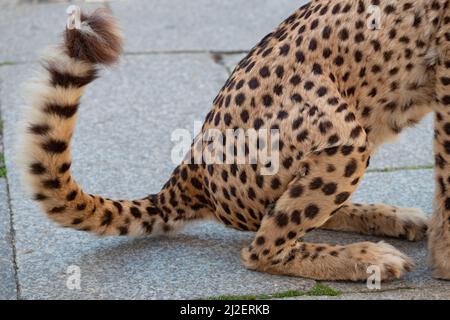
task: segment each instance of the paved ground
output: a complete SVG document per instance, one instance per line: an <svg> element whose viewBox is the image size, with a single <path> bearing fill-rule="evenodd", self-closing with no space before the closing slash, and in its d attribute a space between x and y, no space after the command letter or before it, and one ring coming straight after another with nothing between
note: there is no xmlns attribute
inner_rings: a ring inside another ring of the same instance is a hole
<svg viewBox="0 0 450 320"><path fill-rule="evenodd" d="M21 104L20 85L32 75L37 66L38 50L55 41L65 22L64 11L68 3L50 3L46 1L0 0L0 100L3 125L2 145L6 163L7 176L0 175L0 298L9 299L63 299L134 298L154 299L210 297L225 295L245 295L268 294L292 290L308 291L315 285L314 281L290 277L271 276L246 270L239 264L239 250L252 239L252 234L237 232L213 223L194 225L176 237L159 239L133 239L99 238L75 231L58 228L46 219L23 194L14 162L14 147ZM193 129L193 121L202 121L214 96L244 52L304 1L284 0L196 0L130 1L82 4L88 8L107 5L121 18L127 39L125 56L118 67L104 72L104 77L90 87L84 99L73 146L75 176L88 192L114 197L139 197L157 191L175 165L170 160L172 130L179 128ZM363 185L353 198L367 202L385 202L402 206L417 206L430 213L434 186L432 166L432 118L428 117L414 129L406 132L397 143L384 146L373 160ZM401 280L383 285L380 291L369 291L363 283L325 283L343 292L337 299L425 299L450 298L450 283L433 280L425 263L425 244L385 239L413 257L417 263L416 269ZM330 232L315 232L307 237L312 241L347 243L364 240L360 236ZM66 287L69 266L79 266L81 274L81 290ZM330 298L308 296L304 299Z"/></svg>

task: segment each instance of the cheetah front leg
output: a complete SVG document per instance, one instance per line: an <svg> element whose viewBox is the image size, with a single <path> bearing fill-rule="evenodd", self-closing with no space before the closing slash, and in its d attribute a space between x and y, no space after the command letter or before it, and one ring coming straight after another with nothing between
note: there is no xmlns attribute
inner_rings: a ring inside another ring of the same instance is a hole
<svg viewBox="0 0 450 320"><path fill-rule="evenodd" d="M331 230L360 233L366 235L385 236L405 239L411 241L415 241L422 240L426 234L428 222L426 215L419 209L398 207L381 204L368 204L350 203L345 205L322 226L322 228Z"/></svg>
<svg viewBox="0 0 450 320"><path fill-rule="evenodd" d="M437 107L435 118L435 133L434 137L435 159L435 172L436 182L434 206L434 212L430 223L429 238L429 260L435 277L450 280L450 175L450 72L450 39L449 34L442 31L441 37L437 43L441 43L442 49L441 55L438 62L437 71L436 89ZM447 22L446 27L448 31L449 23Z"/></svg>
<svg viewBox="0 0 450 320"><path fill-rule="evenodd" d="M434 205L434 210L432 218L430 222L429 235L429 260L433 271L433 275L438 278L450 279L450 183L449 179L450 167L450 151L449 147L450 141L450 131L446 131L445 127L450 125L450 116L449 111L436 113L435 128L435 143L436 161L435 165L436 177L436 187ZM446 107L450 108L450 104Z"/></svg>
<svg viewBox="0 0 450 320"><path fill-rule="evenodd" d="M374 265L379 266L382 279L386 280L399 277L411 268L412 264L409 258L391 246L382 242L377 244L368 242L358 243L346 246L304 243L297 240L302 237L309 231L323 225L347 200L356 188L360 179L365 172L368 155L368 151L360 151L355 148L352 153L332 152L323 152L310 157L303 164L305 174L295 177L285 192L277 201L273 209L265 216L254 240L250 246L243 249L242 254L242 259L245 266L251 269L276 274L300 276L320 280L364 280L368 278L367 267ZM330 166L335 168L333 172L327 171Z"/></svg>

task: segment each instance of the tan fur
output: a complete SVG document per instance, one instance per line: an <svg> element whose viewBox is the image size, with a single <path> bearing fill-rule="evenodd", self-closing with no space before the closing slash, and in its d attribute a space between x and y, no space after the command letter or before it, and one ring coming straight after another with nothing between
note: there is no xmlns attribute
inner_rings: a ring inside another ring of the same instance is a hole
<svg viewBox="0 0 450 320"><path fill-rule="evenodd" d="M435 133L434 147L436 156L436 163L435 167L436 175L436 190L434 204L434 213L430 223L429 238L429 260L435 277L445 279L450 279L450 185L449 174L450 152L449 145L450 127L450 115L449 111L450 105L450 9L447 1L447 6L442 18L444 21L443 26L437 33L436 38L436 42L440 44L438 51L438 59L436 71L436 102Z"/></svg>
<svg viewBox="0 0 450 320"><path fill-rule="evenodd" d="M429 230L430 262L437 277L450 279L450 236L449 232L450 184L448 177L450 158L450 98L449 93L450 71L449 0L444 0L332 0L314 0L298 10L253 48L238 65L215 99L200 134L208 133L210 129L224 133L229 128L279 130L279 170L269 175L262 174L268 163L244 164L199 164L184 162L176 168L160 192L140 200L117 201L85 194L76 183L64 163L70 163L69 144L75 124L77 105L86 85L96 78L97 64L112 64L121 52L121 38L114 19L100 11L83 18L83 30L65 31L65 43L44 60L46 71L29 95L26 126L41 124L49 128L35 127L33 133L26 129L21 146L26 183L49 217L63 225L107 235L138 235L170 232L189 221L212 217L236 229L257 232L254 241L242 251L242 262L249 268L260 271L328 280L364 280L368 277L367 268L374 265L379 267L383 281L397 278L413 267L410 259L386 243L360 243L344 246L304 243L301 239L310 229L323 228L418 240L424 236L428 221L418 210L380 205L362 205L347 203L363 176L370 157L380 144L396 137L402 130L415 124L429 112L436 111L436 136L435 141L437 186L435 211ZM367 29L367 10L370 4L380 5L382 26L380 30ZM208 148L206 142L193 143L188 159L193 158L194 151ZM224 152L224 148L214 151L219 154Z"/></svg>
<svg viewBox="0 0 450 320"><path fill-rule="evenodd" d="M426 216L421 210L412 208L402 208L384 205L382 204L372 205L350 203L345 205L321 227L327 229L350 232L354 232L369 235L395 237L396 238L404 238L410 241L415 241L422 240L426 234L427 230L428 220Z"/></svg>

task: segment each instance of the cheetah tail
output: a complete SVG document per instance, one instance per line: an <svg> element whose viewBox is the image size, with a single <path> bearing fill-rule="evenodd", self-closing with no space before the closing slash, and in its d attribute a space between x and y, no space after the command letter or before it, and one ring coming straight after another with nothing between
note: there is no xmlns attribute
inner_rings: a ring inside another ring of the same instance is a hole
<svg viewBox="0 0 450 320"><path fill-rule="evenodd" d="M70 170L71 163L69 146L75 124L80 99L86 86L97 78L98 65L111 65L117 61L122 51L122 37L115 20L106 9L98 9L90 15L80 14L78 28L65 28L63 43L50 49L48 54L42 59L43 72L27 89L25 119L19 145L18 161L21 166L25 185L31 192L35 200L39 202L49 217L61 225L102 234L140 235L146 232L142 228L143 222L139 212L132 216L135 201L114 201L84 193L72 177Z"/></svg>

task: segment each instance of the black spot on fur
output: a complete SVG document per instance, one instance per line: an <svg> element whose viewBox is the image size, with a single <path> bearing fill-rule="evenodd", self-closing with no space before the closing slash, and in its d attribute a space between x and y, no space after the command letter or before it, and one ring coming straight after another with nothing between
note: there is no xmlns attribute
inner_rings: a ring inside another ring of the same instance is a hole
<svg viewBox="0 0 450 320"><path fill-rule="evenodd" d="M58 207L53 207L50 211L49 213L51 214L55 214L64 212L66 208L66 206L60 206Z"/></svg>
<svg viewBox="0 0 450 320"><path fill-rule="evenodd" d="M45 107L43 111L48 114L51 115L55 115L59 117L64 119L68 119L74 116L76 113L78 109L78 104L66 106L62 106L54 104L50 104Z"/></svg>
<svg viewBox="0 0 450 320"><path fill-rule="evenodd" d="M121 204L119 202L115 201L114 200L113 204L117 209L119 214L121 214L123 210L123 208Z"/></svg>
<svg viewBox="0 0 450 320"><path fill-rule="evenodd" d="M350 197L350 193L346 192L343 192L337 195L335 200L335 204L339 205L343 203Z"/></svg>
<svg viewBox="0 0 450 320"><path fill-rule="evenodd" d="M350 177L356 172L357 168L357 163L355 159L351 159L349 163L347 164L345 168L345 172L344 176L346 177Z"/></svg>
<svg viewBox="0 0 450 320"><path fill-rule="evenodd" d="M123 236L128 234L128 227L126 226L120 226L122 227L118 227L119 235Z"/></svg>
<svg viewBox="0 0 450 320"><path fill-rule="evenodd" d="M322 188L322 192L326 195L331 195L335 193L337 189L337 184L335 183L326 183Z"/></svg>
<svg viewBox="0 0 450 320"><path fill-rule="evenodd" d="M44 150L50 153L59 154L63 153L67 150L68 146L66 142L60 140L54 139L49 139L41 145Z"/></svg>
<svg viewBox="0 0 450 320"><path fill-rule="evenodd" d="M78 211L82 211L86 209L87 206L86 203L82 203L78 204L76 208Z"/></svg>
<svg viewBox="0 0 450 320"><path fill-rule="evenodd" d="M292 223L296 223L294 224L299 225L301 222L301 212L297 210L296 210L294 211L293 211L291 215L291 219Z"/></svg>
<svg viewBox="0 0 450 320"><path fill-rule="evenodd" d="M71 191L71 192L67 194L66 199L68 201L73 201L76 197L78 192L75 190Z"/></svg>
<svg viewBox="0 0 450 320"><path fill-rule="evenodd" d="M73 219L71 224L74 225L78 225L82 223L84 221L80 218L77 218Z"/></svg>
<svg viewBox="0 0 450 320"><path fill-rule="evenodd" d="M45 195L40 193L34 195L34 200L39 201L43 201L48 199L49 198Z"/></svg>
<svg viewBox="0 0 450 320"><path fill-rule="evenodd" d="M276 222L279 227L284 227L288 224L289 220L288 214L280 212L282 213L278 213L276 217Z"/></svg>
<svg viewBox="0 0 450 320"><path fill-rule="evenodd" d="M102 217L101 222L101 226L107 226L111 224L113 219L113 214L110 210L106 209Z"/></svg>
<svg viewBox="0 0 450 320"><path fill-rule="evenodd" d="M40 163L33 163L30 167L30 171L32 174L39 175L44 174L46 172L46 168Z"/></svg>
<svg viewBox="0 0 450 320"><path fill-rule="evenodd" d="M139 209L140 208L135 207L131 207L130 210L130 212L133 216L134 217L138 219L141 218L142 215Z"/></svg>
<svg viewBox="0 0 450 320"><path fill-rule="evenodd" d="M28 131L33 134L38 135L46 135L50 130L50 126L46 124L34 124L29 126Z"/></svg>
<svg viewBox="0 0 450 320"><path fill-rule="evenodd" d="M71 167L71 163L64 163L60 166L59 171L59 173L63 174L63 173L67 172L70 168Z"/></svg>
<svg viewBox="0 0 450 320"><path fill-rule="evenodd" d="M49 180L44 180L42 183L43 186L48 189L57 189L61 187L61 183L59 179L47 179Z"/></svg>
<svg viewBox="0 0 450 320"><path fill-rule="evenodd" d="M307 206L304 213L306 218L312 219L316 217L319 212L319 208L316 205L312 204L312 205Z"/></svg>
<svg viewBox="0 0 450 320"><path fill-rule="evenodd" d="M51 80L51 84L54 86L60 86L65 88L72 87L78 88L86 85L93 81L97 78L97 71L94 69L89 70L85 76L78 76L68 73L58 71L56 67L50 64L46 68L50 74Z"/></svg>
<svg viewBox="0 0 450 320"><path fill-rule="evenodd" d="M191 181L192 184L196 189L201 190L203 189L202 183L196 178L192 178Z"/></svg>

